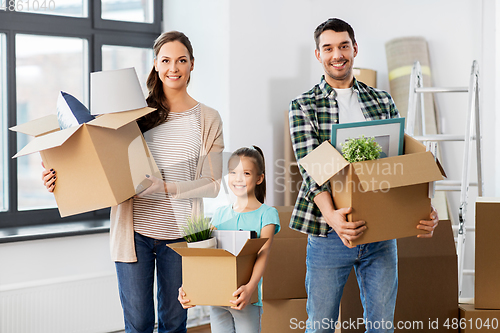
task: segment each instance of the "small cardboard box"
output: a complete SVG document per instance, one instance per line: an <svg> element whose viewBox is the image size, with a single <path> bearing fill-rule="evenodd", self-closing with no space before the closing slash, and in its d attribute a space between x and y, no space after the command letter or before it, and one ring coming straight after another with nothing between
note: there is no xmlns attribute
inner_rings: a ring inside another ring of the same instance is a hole
<svg viewBox="0 0 500 333"><path fill-rule="evenodd" d="M498 238L500 234L500 198L493 198L479 197L476 201L476 206L475 257L475 307L479 309L500 309L500 257L496 254L498 251Z"/></svg>
<svg viewBox="0 0 500 333"><path fill-rule="evenodd" d="M87 123L60 130L56 115L48 116L10 128L11 130L31 135L36 137L12 158L39 152L46 168L53 168L57 173L57 180L54 193L61 217L72 215L116 205L128 199L149 186L151 182L145 178L146 173L161 178L161 175L135 120L155 110L147 107L140 109L109 114L104 114Z"/></svg>
<svg viewBox="0 0 500 333"><path fill-rule="evenodd" d="M426 232L416 228L420 220L428 219L431 211L431 200L428 195L429 182L440 180L446 175L432 154L426 151L425 146L409 136L405 135L404 140L404 155L368 161L349 163L343 157L329 142L324 142L314 150L298 162L320 186L330 180L333 200L336 208L352 207L352 213L348 215L348 222L361 220L366 221L367 230L358 238L350 244L355 245L417 235Z"/></svg>
<svg viewBox="0 0 500 333"><path fill-rule="evenodd" d="M280 219L281 228L280 232L275 235L265 272L263 276L262 293L263 300L277 300L307 298L305 287L307 235L291 229L289 227L290 218L293 210L293 206L283 206L281 207L275 207L278 211Z"/></svg>
<svg viewBox="0 0 500 333"><path fill-rule="evenodd" d="M186 241L167 245L182 256L183 286L186 296L190 300L189 305L234 306L228 300L237 300L232 295L240 286L246 284L250 279L258 252L268 239L266 238L248 239L241 250L236 256L225 250L221 249L210 249L188 248ZM258 302L258 294L257 288L251 298L251 303Z"/></svg>
<svg viewBox="0 0 500 333"><path fill-rule="evenodd" d="M262 333L279 333L300 332L304 332L306 325L307 316L306 307L307 299L288 299L286 300L271 300L263 301L263 311L261 323Z"/></svg>
<svg viewBox="0 0 500 333"><path fill-rule="evenodd" d="M475 306L471 304L459 304L460 312L460 320L458 324L460 328L460 333L492 332L496 332L500 331L500 310L475 309Z"/></svg>
<svg viewBox="0 0 500 333"><path fill-rule="evenodd" d="M448 328L443 326L446 321L450 322L458 320L459 313L458 308L458 282L457 259L451 222L443 219L435 230L432 238L422 239L415 237L398 239L398 290L395 313L394 324L397 332L417 331L428 332L458 332L457 329ZM342 308L341 315L341 322L363 318L363 311L359 295L359 289L354 272L352 271L345 286L341 304ZM343 329L342 332L364 332L365 327L361 325L355 329ZM411 328L403 326L411 324Z"/></svg>

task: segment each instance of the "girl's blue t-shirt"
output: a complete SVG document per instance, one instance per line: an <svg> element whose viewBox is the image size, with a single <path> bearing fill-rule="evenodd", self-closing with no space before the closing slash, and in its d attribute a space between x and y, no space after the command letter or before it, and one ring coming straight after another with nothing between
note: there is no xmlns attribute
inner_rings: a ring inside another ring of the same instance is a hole
<svg viewBox="0 0 500 333"><path fill-rule="evenodd" d="M260 238L262 228L267 225L271 224L275 224L275 235L280 229L279 215L276 209L265 204L262 204L259 208L253 211L240 213L233 210L231 205L218 208L212 218L212 224L219 230L235 230L254 231L257 233L257 237ZM258 289L259 301L253 305L262 306L261 288L262 282L262 278L258 285Z"/></svg>

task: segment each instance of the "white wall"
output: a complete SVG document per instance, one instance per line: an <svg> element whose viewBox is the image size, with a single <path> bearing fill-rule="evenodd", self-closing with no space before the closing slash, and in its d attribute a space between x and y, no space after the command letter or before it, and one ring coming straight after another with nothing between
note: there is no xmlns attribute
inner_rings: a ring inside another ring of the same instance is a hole
<svg viewBox="0 0 500 333"><path fill-rule="evenodd" d="M235 1L223 0L167 0L165 4L165 30L183 30L193 42L196 60L190 92L195 98L219 110L223 118L227 151L252 144L260 145L266 154L270 204L282 204L282 194L273 194L273 171L278 171L273 162L283 157L284 114L291 100L318 82L322 71L313 54L313 31L318 24L330 17L340 17L351 23L356 32L360 52L354 65L378 70L378 87L389 89L384 43L395 37L419 35L426 38L429 44L434 85L457 86L467 85L472 59L479 59L482 72L483 134L485 146L486 196L500 195L500 177L495 180L494 173L500 162L499 154L500 136L495 136L494 129L500 127L500 117L496 117L494 76L500 77L495 68L495 52L499 52L500 42L495 47L494 40L494 0L432 0L410 1L388 0L373 1L357 0L348 1L314 0ZM0 244L0 288L19 283L35 283L82 274L114 274L114 268L109 256L107 234L103 234L6 244ZM453 133L462 132L464 127L464 98L442 98L438 102L446 129ZM445 153L444 164L452 178L459 178L461 160L459 147Z"/></svg>

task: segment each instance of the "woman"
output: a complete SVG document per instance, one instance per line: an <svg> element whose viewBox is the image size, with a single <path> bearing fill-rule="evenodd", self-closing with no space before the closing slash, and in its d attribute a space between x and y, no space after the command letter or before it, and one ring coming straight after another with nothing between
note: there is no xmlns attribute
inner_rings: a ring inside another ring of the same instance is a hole
<svg viewBox="0 0 500 333"><path fill-rule="evenodd" d="M187 313L177 301L178 290L182 283L181 258L167 244L182 241L181 229L189 216L203 213L203 197L214 197L218 194L222 172L222 152L223 148L222 123L218 112L193 99L186 91L194 65L193 49L188 38L182 32L172 31L159 35L154 45L154 66L147 80L149 95L147 99L148 106L158 109L137 121L151 152L162 174L163 180L147 175L153 184L139 195L111 209L110 245L112 258L116 263L120 297L124 313L126 332L153 332L155 319L153 297L153 287L155 267L157 276L158 320L158 332L186 332ZM44 170L43 175L45 184L49 191L54 191L56 173L52 170Z"/></svg>

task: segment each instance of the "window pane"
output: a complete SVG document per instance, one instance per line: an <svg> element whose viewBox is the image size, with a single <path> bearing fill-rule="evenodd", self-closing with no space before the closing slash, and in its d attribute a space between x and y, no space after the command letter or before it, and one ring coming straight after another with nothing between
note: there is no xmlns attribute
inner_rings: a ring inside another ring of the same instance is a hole
<svg viewBox="0 0 500 333"><path fill-rule="evenodd" d="M87 9L88 7L87 0L16 0L16 11L39 14L45 14L62 16L79 17L87 17L88 13Z"/></svg>
<svg viewBox="0 0 500 333"><path fill-rule="evenodd" d="M154 5L153 0L101 0L102 15L101 13L102 19L110 20L145 23L151 23L154 21L153 16Z"/></svg>
<svg viewBox="0 0 500 333"><path fill-rule="evenodd" d="M17 34L16 39L17 123L21 124L47 115L56 113L57 98L60 91L64 91L74 96L88 107L88 43L86 39L74 38L25 35ZM56 206L53 195L47 192L41 181L41 159L38 153L18 158L18 210L26 210L44 208L52 208ZM20 133L18 137L18 150L24 146L33 138Z"/></svg>
<svg viewBox="0 0 500 333"><path fill-rule="evenodd" d="M0 190L0 211L6 211L8 208L8 173L7 140L7 95L6 86L7 88L6 79L7 81L6 72L6 34L0 34Z"/></svg>
<svg viewBox="0 0 500 333"><path fill-rule="evenodd" d="M146 97L147 95L146 80L153 66L153 50L149 48L128 47L122 46L102 45L102 70L112 70L126 68L135 67L142 89Z"/></svg>

